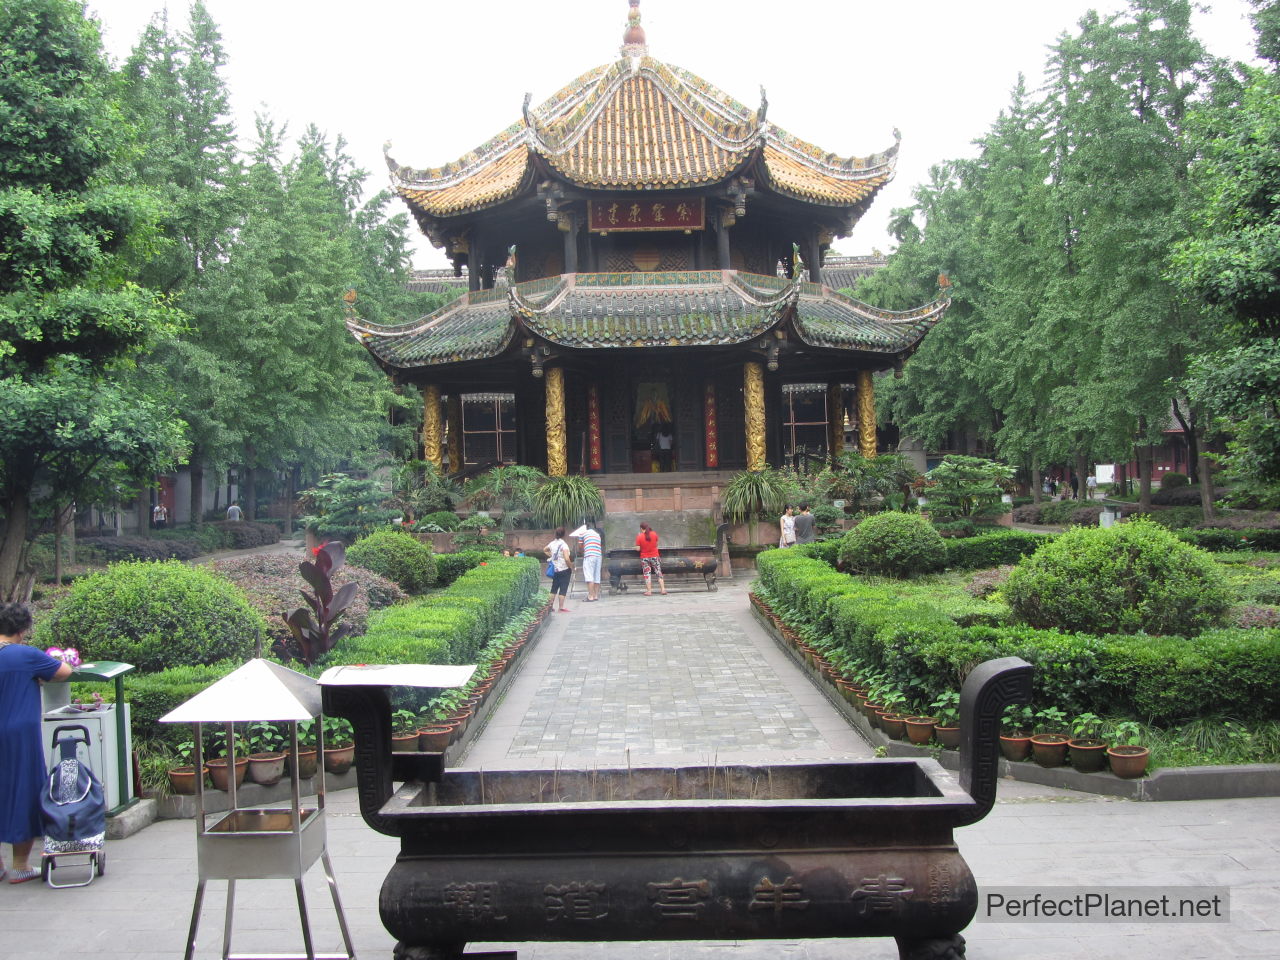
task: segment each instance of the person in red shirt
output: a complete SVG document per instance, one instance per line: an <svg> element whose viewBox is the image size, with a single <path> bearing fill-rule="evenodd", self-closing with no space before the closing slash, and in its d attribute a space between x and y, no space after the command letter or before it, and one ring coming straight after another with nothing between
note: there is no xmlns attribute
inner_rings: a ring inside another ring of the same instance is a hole
<svg viewBox="0 0 1280 960"><path fill-rule="evenodd" d="M635 542L639 551L642 573L645 584L644 596L652 596L651 577L657 577L661 594L666 596L665 583L663 577L659 554L658 535L651 529L647 523L640 523L640 532Z"/></svg>

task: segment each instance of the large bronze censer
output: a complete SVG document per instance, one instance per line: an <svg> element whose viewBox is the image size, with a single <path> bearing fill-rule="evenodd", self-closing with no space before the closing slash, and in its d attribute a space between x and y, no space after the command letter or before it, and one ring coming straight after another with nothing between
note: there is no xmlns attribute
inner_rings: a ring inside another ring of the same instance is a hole
<svg viewBox="0 0 1280 960"><path fill-rule="evenodd" d="M931 758L836 762L511 771L444 769L437 754L391 755L389 703L386 688L326 686L324 711L349 718L356 729L361 813L374 830L401 838L401 851L381 890L379 912L402 960L457 960L469 941L497 942L895 937L902 958L940 960L964 956L962 932L976 913L978 894L973 876L957 848L952 830L984 818L996 793L999 718L1005 706L1030 697L1031 667L1015 657L983 663L966 679L961 700L963 738L958 782Z"/></svg>

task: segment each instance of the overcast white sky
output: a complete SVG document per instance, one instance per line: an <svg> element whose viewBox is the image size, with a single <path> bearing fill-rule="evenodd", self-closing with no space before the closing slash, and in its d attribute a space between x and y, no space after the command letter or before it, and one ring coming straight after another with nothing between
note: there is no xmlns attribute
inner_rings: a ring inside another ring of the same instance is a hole
<svg viewBox="0 0 1280 960"><path fill-rule="evenodd" d="M1124 0L890 0L643 0L640 9L651 56L687 68L751 107L759 103L759 87L767 88L770 121L840 156L867 155L891 145L895 126L904 136L897 175L850 237L835 242L839 253L853 254L890 249L885 226L892 208L905 205L933 163L974 153L970 142L984 133L1004 105L1020 71L1033 88L1040 85L1047 47L1091 8L1108 13L1126 7ZM297 133L312 121L331 135L343 134L357 163L372 173L371 190L387 183L381 145L389 139L397 162L417 167L437 166L460 157L517 119L526 90L538 104L584 71L617 58L629 6L624 0L205 0L221 30L229 61L225 71L241 136L252 135L254 112L265 111ZM1238 60L1252 56L1247 0L1215 0L1212 11L1196 15L1197 33L1212 54ZM161 0L88 0L101 22L108 53L118 61L125 58L148 20L167 5ZM415 266L447 266L443 256L418 236ZM169 2L170 22L185 29L188 3Z"/></svg>

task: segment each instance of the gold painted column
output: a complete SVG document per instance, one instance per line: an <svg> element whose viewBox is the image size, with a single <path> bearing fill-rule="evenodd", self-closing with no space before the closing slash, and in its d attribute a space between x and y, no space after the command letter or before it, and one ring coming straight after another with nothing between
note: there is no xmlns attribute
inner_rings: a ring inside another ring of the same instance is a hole
<svg viewBox="0 0 1280 960"><path fill-rule="evenodd" d="M744 366L744 394L747 470L752 471L760 471L766 468L766 435L763 368L759 362L746 362Z"/></svg>
<svg viewBox="0 0 1280 960"><path fill-rule="evenodd" d="M440 395L440 388L435 385L429 385L423 388L423 459L429 462L439 471L442 466L442 429Z"/></svg>
<svg viewBox="0 0 1280 960"><path fill-rule="evenodd" d="M556 366L545 369L546 412L547 472L549 476L565 476L567 472L567 446L563 368Z"/></svg>
<svg viewBox="0 0 1280 960"><path fill-rule="evenodd" d="M870 370L862 370L857 373L857 408L860 452L864 458L871 459L877 455L876 424L873 377Z"/></svg>
<svg viewBox="0 0 1280 960"><path fill-rule="evenodd" d="M834 460L843 452L844 428L843 389L839 382L827 384L827 394L826 409L828 433L828 450L830 458Z"/></svg>
<svg viewBox="0 0 1280 960"><path fill-rule="evenodd" d="M455 474L461 471L463 467L462 401L460 394L454 393L449 395L447 402L447 444L450 473Z"/></svg>

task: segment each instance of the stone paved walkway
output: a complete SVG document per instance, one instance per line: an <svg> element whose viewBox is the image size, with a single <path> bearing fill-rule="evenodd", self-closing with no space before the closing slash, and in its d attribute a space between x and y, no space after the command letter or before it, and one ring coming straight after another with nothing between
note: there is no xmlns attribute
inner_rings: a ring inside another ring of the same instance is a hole
<svg viewBox="0 0 1280 960"><path fill-rule="evenodd" d="M871 751L806 677L800 674L752 618L747 607L744 581L722 582L717 593L696 589L646 597L633 591L588 603L571 598L569 614L553 613L538 644L522 662L520 674L463 763L486 768L536 768L577 763L618 764L695 758L700 761L766 760L870 757Z"/></svg>
<svg viewBox="0 0 1280 960"><path fill-rule="evenodd" d="M742 580L711 594L689 591L664 598L614 597L555 616L466 761L489 768L618 763L657 760L670 749L687 761L862 756L868 752L816 689L764 635L749 615ZM984 821L957 831L957 841L980 886L1025 885L1039 890L1054 885L1222 885L1232 892L1230 924L994 923L978 920L966 931L970 960L1184 960L1280 957L1280 798L1140 804L1002 781L997 806ZM0 957L4 960L174 960L182 955L196 879L192 823L165 820L109 847L108 873L89 887L63 890L0 883ZM776 940L772 941L509 945L525 960L889 960L897 956L891 941ZM378 919L378 890L397 853L398 841L372 832L360 817L352 790L329 798L328 841L359 957L389 960L393 944ZM240 882L233 952L297 952L301 945L291 887L287 881ZM313 868L305 883L319 951L341 947L322 874ZM202 960L219 956L224 899L222 883L210 883L196 955ZM738 658L719 675L707 672L726 647ZM630 681L615 678L614 668L632 672Z"/></svg>

